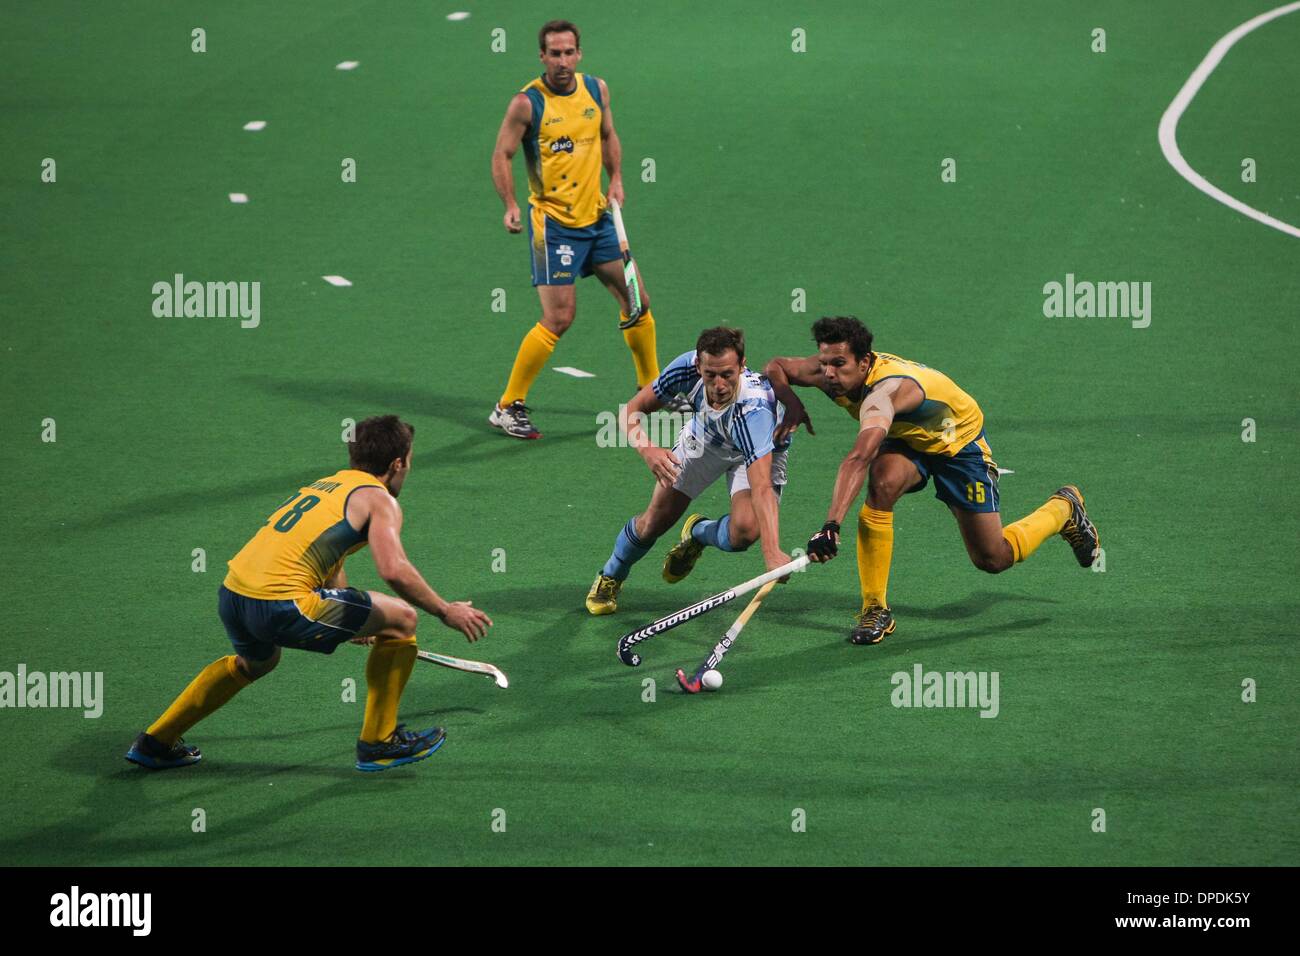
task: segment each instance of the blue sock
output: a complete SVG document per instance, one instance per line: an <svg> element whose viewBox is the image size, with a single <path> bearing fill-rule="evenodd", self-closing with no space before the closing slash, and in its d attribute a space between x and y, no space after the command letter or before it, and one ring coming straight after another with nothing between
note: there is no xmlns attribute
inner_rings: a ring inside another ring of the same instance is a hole
<svg viewBox="0 0 1300 956"><path fill-rule="evenodd" d="M721 519L713 520L708 519L697 522L692 528L692 537L701 544L713 546L728 552L746 549L733 549L729 539L730 515L725 515Z"/></svg>
<svg viewBox="0 0 1300 956"><path fill-rule="evenodd" d="M612 554L602 570L603 574L620 581L626 580L632 565L648 553L657 539L643 541L635 534L635 515L624 526L617 537Z"/></svg>

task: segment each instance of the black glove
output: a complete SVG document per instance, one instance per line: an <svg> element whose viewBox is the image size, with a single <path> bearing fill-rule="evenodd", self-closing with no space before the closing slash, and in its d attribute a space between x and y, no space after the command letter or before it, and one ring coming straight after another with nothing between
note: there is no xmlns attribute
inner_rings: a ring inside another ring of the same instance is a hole
<svg viewBox="0 0 1300 956"><path fill-rule="evenodd" d="M809 539L806 550L808 555L815 560L824 561L835 557L838 552L837 538L840 528L840 523L832 521L827 521L819 532Z"/></svg>

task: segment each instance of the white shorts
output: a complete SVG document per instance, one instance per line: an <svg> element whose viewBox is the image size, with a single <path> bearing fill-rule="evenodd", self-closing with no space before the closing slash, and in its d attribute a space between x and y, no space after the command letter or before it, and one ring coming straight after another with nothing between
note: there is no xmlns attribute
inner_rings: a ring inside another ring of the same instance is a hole
<svg viewBox="0 0 1300 956"><path fill-rule="evenodd" d="M672 488L694 500L721 476L726 474L729 495L733 497L740 492L751 490L743 457L737 453L728 453L700 440L683 428L672 451L683 466ZM779 496L787 480L787 462L789 446L771 452L771 478L773 486Z"/></svg>

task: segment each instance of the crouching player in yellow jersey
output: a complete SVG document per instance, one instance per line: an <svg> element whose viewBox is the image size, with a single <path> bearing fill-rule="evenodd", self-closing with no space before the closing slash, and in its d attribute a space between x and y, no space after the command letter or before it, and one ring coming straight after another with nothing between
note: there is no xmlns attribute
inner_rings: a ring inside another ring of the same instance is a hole
<svg viewBox="0 0 1300 956"><path fill-rule="evenodd" d="M857 554L863 606L850 638L854 644L876 644L897 626L886 597L893 542L893 508L904 493L921 491L932 478L936 496L953 512L972 564L984 571L997 574L1028 558L1046 539L1059 532L1070 545L1080 566L1089 567L1096 559L1099 537L1085 510L1083 496L1073 484L1060 487L1040 508L1004 529L999 513L998 471L985 437L983 415L976 401L941 372L890 354L872 351L872 334L853 316L818 319L812 329L819 353L806 358L774 358L764 370L786 412L776 440L811 420L790 385L818 388L860 422L856 443L839 468L826 524L807 544L813 561L827 561L837 555L840 524L870 475L868 494L857 520Z"/></svg>
<svg viewBox="0 0 1300 956"><path fill-rule="evenodd" d="M614 128L608 87L603 79L575 71L582 57L578 27L568 21L547 22L539 32L540 59L546 70L513 97L501 126L492 157L493 183L505 206L503 222L508 233L523 231L510 162L521 144L524 149L530 190L527 226L531 245L532 280L540 299L542 318L522 339L506 388L490 415L489 423L518 440L542 437L531 422L525 402L527 393L576 315L576 279L594 274L616 299L621 309L619 325L633 358L638 390L655 380L659 374L655 326L648 296L638 270L642 311L635 321L630 319L628 295L614 222L601 188L602 164L609 177L608 199L623 205L624 191L621 176L621 147Z"/></svg>
<svg viewBox="0 0 1300 956"><path fill-rule="evenodd" d="M197 748L183 744L181 736L249 684L275 669L284 647L331 654L339 644L350 641L371 646L365 672L368 687L364 721L357 747L357 769L373 771L425 759L440 747L446 735L441 727L413 733L396 721L399 700L416 658L417 606L476 642L493 622L469 602L447 602L433 590L406 557L400 537L403 514L396 500L410 469L414 428L391 415L362 420L349 447L350 467L301 488L281 504L229 564L229 572L219 591L218 611L236 653L209 664L131 747L126 759L154 770L191 764L201 759ZM347 587L344 559L369 544L380 576L404 599Z"/></svg>

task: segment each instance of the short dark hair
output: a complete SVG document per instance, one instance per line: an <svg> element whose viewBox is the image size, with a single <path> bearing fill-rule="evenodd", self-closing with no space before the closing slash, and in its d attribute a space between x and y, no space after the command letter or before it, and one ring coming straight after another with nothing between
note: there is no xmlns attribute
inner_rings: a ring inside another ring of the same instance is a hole
<svg viewBox="0 0 1300 956"><path fill-rule="evenodd" d="M729 350L734 350L743 365L745 354L744 334L742 329L724 326L718 326L703 331L697 339L696 348L697 353L707 353L718 357Z"/></svg>
<svg viewBox="0 0 1300 956"><path fill-rule="evenodd" d="M580 33L578 27L570 21L561 19L549 21L542 26L538 33L539 50L546 51L546 35L553 33L572 32L575 37L575 46L580 50Z"/></svg>
<svg viewBox="0 0 1300 956"><path fill-rule="evenodd" d="M353 468L375 475L383 475L395 459L405 460L411 450L415 428L395 415L384 415L365 419L356 425L352 439L348 444L350 464Z"/></svg>
<svg viewBox="0 0 1300 956"><path fill-rule="evenodd" d="M872 350L873 336L866 326L853 316L820 317L812 326L812 334L816 344L830 344L845 343L858 361L865 360Z"/></svg>

